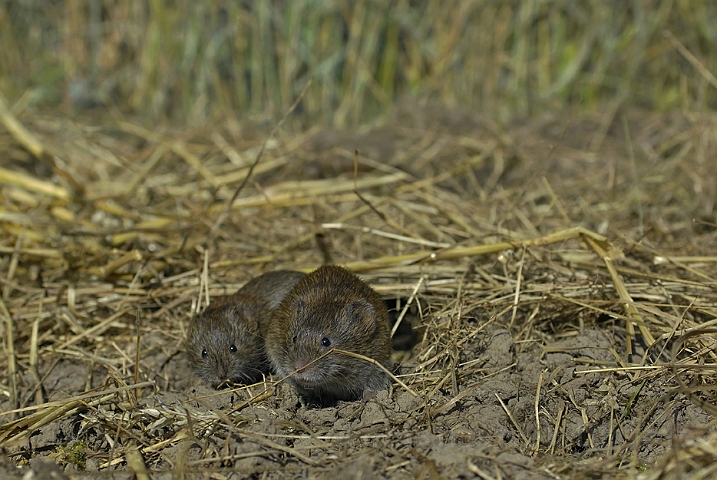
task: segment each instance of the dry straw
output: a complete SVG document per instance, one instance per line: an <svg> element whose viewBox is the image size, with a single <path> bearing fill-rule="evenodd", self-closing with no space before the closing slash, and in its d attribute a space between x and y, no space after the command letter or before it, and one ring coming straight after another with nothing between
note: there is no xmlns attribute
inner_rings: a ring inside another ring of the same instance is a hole
<svg viewBox="0 0 717 480"><path fill-rule="evenodd" d="M423 146L410 156L398 150L379 171L362 155L346 157L345 170L328 179L290 180L291 175L341 150L312 148L324 133L284 138L270 149L264 137L236 137L227 129L179 134L183 147L175 149L172 137L118 122L123 136L111 139L103 129L87 132L68 123L28 120L29 126L73 162L71 170L82 173L83 201L60 176L21 183L2 176L8 203L3 212L3 254L8 256L1 304L6 340L2 366L7 372L8 405L0 431L0 442L11 450L23 446L31 433L59 421L82 417L81 434L100 428L112 442L99 455L98 468L129 468L140 477L156 467L166 449L178 449L174 472L219 467L250 458L283 458L291 468L324 468L345 442L399 442L403 423L417 420L416 428L438 431L479 396L487 383L521 367L517 360L493 366L476 346L505 327L517 353L539 359L562 353L572 358L576 378L600 378L594 394L605 396L598 411L561 384L561 368L544 370L526 386L530 397L524 411L505 394L493 393L522 451L537 458L560 455L574 471L588 472L621 462L623 470L640 466L635 451L682 400L705 409L713 399L715 303L715 258L705 246L715 243L713 221L684 222L683 218L704 218L705 203L643 201L640 226L631 181L656 200L672 193L680 182L700 182L705 164L685 153L688 127L698 139L716 132L706 117L692 124L683 118L627 116L634 145L663 159L657 166L636 153L632 170L628 154L618 168L612 191L595 180L607 177L593 155L555 144L545 149L532 129L523 134L523 157L513 185L502 159L518 156L514 142L497 141L492 131L477 129L469 138L436 129L431 143L425 143L423 129L403 125L395 134L403 143ZM291 429L270 434L257 429L246 413L277 406L287 391L272 383L184 397L180 402L150 402L178 384L165 368L184 354L177 349L192 309L234 289L261 270L279 268L311 269L320 264L325 254L312 243L319 232L334 261L360 273L384 295L405 298L395 322L416 325L420 342L395 376L395 395L416 393L419 405L370 430L302 433ZM48 386L54 370L78 362L106 374L66 396ZM595 328L614 340L607 356L598 359L559 341L582 337ZM577 443L567 423L578 421L586 433L587 463L576 467L569 452ZM695 435L680 451L706 470L710 453ZM503 172L490 189L475 180L479 167ZM130 161L116 164L110 155L88 155L81 142L101 152L107 144ZM267 146L251 177L244 158L263 144ZM412 468L409 454L398 450L400 460L386 472ZM564 141L579 135L557 119L553 122ZM244 439L256 448L231 454L232 439ZM640 386L624 397L610 382ZM68 195L56 197L33 182L42 182ZM654 399L645 396L659 385L672 385ZM607 135L602 148L616 148L621 140ZM669 137L650 137L656 122ZM219 408L213 403L232 395L237 400ZM308 452L285 442L311 442ZM549 163L565 161L558 176ZM519 173L542 170L542 179ZM664 461L661 468L672 471L678 464ZM471 471L484 471L471 456ZM655 177L673 179L671 184L652 181ZM418 157L424 165L419 173L413 166ZM245 187L233 201L233 193L246 180ZM585 226L565 225L575 217ZM186 154L202 159L200 168ZM238 153L232 162L227 145ZM597 427L608 424L604 438ZM579 161L580 175L570 172ZM192 444L205 448L198 456ZM223 222L217 220L232 205Z"/></svg>
<svg viewBox="0 0 717 480"><path fill-rule="evenodd" d="M639 15L639 5L617 15L612 2L454 2L430 1L412 11L409 2L357 3L311 10L301 1L279 12L285 21L272 23L273 4L259 1L251 12L233 1L222 16L208 3L174 12L154 1L146 11L110 4L89 22L146 26L147 36L95 30L86 42L75 34L93 11L68 11L25 45L13 40L30 16L0 30L3 41L3 87L62 59L66 73L81 78L94 63L136 110L185 115L192 124L212 113L232 113L227 120L187 130L147 128L121 115L86 125L31 110L26 96L13 105L0 97L0 149L10 161L0 168L3 202L0 218L2 360L0 444L16 459L38 454L27 449L35 433L51 425L76 422L79 436L96 436L96 469L126 468L140 478L153 471L229 473L247 459L258 463L243 473L287 472L305 476L334 467L338 458L372 455L382 475L439 476L429 447L423 450L417 432L472 447L454 477L470 472L488 479L514 475L509 462L495 458L506 449L537 457L530 474L589 476L606 469L633 478L666 421L684 411L706 419L715 398L717 276L714 163L717 125L712 115L695 112L714 101L714 58L698 49L714 29L711 3L693 2L705 15L691 15L681 2L648 1L652 15ZM328 251L333 261L361 274L386 297L405 299L394 325L414 325L419 344L401 356L393 396L384 403L349 405L346 430L329 430L287 406L285 385L264 384L196 394L181 367L181 345L189 316L215 297L233 291L261 271L282 268L309 270L321 264ZM488 118L426 102L395 107L395 124L365 135L311 128L294 134L276 128L270 140L251 120L235 120L234 111L276 109L267 118L280 117L292 104L322 121L353 125L383 109L405 89L480 109L497 117L534 113L579 95L586 109L607 99L608 108L595 115L546 115L513 127L500 127ZM706 478L715 470L714 426L708 418L706 428L681 429L643 478L691 475ZM241 27L249 40L196 56L184 41L210 42ZM650 115L623 109L631 92L648 105L695 107L683 115ZM95 60L124 41L139 63L101 65ZM503 423L476 426L476 406L498 407ZM185 10L218 23L233 19L221 28L186 19ZM368 426L360 422L376 405L386 416ZM68 32L58 50L44 48L57 32ZM295 103L307 71L319 76ZM693 76L665 68L684 58ZM495 439L495 451L479 450L485 439ZM275 431L261 430L268 411ZM100 100L112 103L112 92L99 92ZM293 45L299 55L277 55ZM188 35L174 35L186 21ZM87 99L81 88L76 107Z"/></svg>

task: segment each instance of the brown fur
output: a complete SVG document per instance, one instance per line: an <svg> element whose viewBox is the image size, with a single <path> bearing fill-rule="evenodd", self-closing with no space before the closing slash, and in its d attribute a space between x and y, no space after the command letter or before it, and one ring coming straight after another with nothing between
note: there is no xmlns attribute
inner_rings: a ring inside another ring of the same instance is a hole
<svg viewBox="0 0 717 480"><path fill-rule="evenodd" d="M320 358L333 348L354 352L372 358L388 368L390 362L391 346L388 316L384 303L374 290L346 269L336 266L323 266L306 276L284 299L272 318L266 337L266 351L274 369L280 378L289 376L289 380L303 397L325 404L340 400L351 400L360 398L363 393L388 388L388 379L383 371L371 363L339 353L333 353Z"/></svg>
<svg viewBox="0 0 717 480"><path fill-rule="evenodd" d="M248 383L260 380L263 374L269 373L270 367L265 351L263 335L274 312L284 298L305 274L292 271L278 271L267 273L253 279L233 295L218 298L198 316L191 320L188 332L186 347L188 352L190 363L200 377L216 386L225 381Z"/></svg>

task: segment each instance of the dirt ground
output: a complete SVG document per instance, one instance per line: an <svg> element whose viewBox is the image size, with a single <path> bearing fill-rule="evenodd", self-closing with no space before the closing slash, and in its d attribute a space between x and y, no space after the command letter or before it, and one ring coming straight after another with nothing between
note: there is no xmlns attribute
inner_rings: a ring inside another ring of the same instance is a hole
<svg viewBox="0 0 717 480"><path fill-rule="evenodd" d="M241 179L226 176L247 168L228 151L252 162L267 132L236 123L183 132L156 132L88 119L20 118L42 143L53 148L87 189L84 198L42 195L18 184L5 188L2 239L3 302L10 317L16 365L2 359L0 436L3 478L204 478L485 478L678 478L709 466L709 456L675 466L669 459L696 449L700 439L714 438L714 372L689 366L714 364L714 332L698 330L714 324L717 228L714 203L717 198L717 118L695 114L656 115L637 111L616 114L547 116L501 127L474 113L434 105L404 104L383 126L360 132L312 129L269 142L266 154L215 235L211 229ZM272 382L214 390L191 373L182 341L191 315L210 297L230 292L261 271L319 266L328 252L331 262L348 264L379 291L403 325L395 341L396 374L404 383L369 399L322 408L303 405L289 384ZM67 186L68 182L28 155L6 132L0 132L0 146L13 168L46 183ZM358 185L363 201L353 192L354 150L359 149ZM231 139L232 151L213 134Z"/></svg>

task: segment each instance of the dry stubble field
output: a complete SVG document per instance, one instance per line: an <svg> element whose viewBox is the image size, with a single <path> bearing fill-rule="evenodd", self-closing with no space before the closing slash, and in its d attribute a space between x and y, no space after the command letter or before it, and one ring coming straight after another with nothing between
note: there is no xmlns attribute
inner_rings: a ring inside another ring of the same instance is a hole
<svg viewBox="0 0 717 480"><path fill-rule="evenodd" d="M232 120L186 131L150 130L135 122L108 118L75 120L34 112L18 116L33 138L0 129L2 202L0 209L0 314L5 348L0 363L0 437L3 477L18 480L31 469L39 479L53 470L71 478L199 478L645 478L708 478L716 468L714 415L717 230L717 116L701 114L656 115L635 111L602 116L549 115L502 128L477 114L430 104L399 104L387 125L361 133L316 129L271 137L249 180L240 188L269 131ZM233 292L254 275L274 269L309 269L324 263L326 257L359 273L395 308L391 319L401 324L394 354L400 384L372 399L325 408L306 408L284 382L214 390L191 374L182 342L191 316L215 296ZM223 214L235 191L232 210Z"/></svg>

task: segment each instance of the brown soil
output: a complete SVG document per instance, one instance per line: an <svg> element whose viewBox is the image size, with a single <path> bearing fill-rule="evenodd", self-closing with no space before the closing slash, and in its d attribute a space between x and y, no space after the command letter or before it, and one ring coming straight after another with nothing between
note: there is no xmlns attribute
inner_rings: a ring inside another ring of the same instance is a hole
<svg viewBox="0 0 717 480"><path fill-rule="evenodd" d="M20 186L5 191L6 210L26 217L2 217L3 301L12 317L18 404L13 406L11 377L3 375L0 409L27 408L0 418L4 453L0 475L14 480L33 470L36 478L131 478L148 468L153 478L278 478L604 478L662 474L671 479L707 467L714 458L696 452L692 463L677 466L668 459L697 450L700 438L714 438L714 371L674 367L674 361L714 365L714 332L678 340L685 333L717 319L715 287L717 120L705 116L628 113L624 125L618 117L544 117L501 128L476 114L432 105L399 105L388 126L363 133L316 130L271 144L261 164L278 163L271 172L257 172L206 249L203 242L238 181L217 186L174 150L126 194L103 191L130 183L160 145L150 134L109 126L93 129L48 118L21 118L41 140L69 161L69 170L88 186L88 198L63 201L39 196L33 204ZM213 390L192 374L182 343L190 316L204 298L231 292L260 271L318 266L323 256L314 234L322 233L333 262L340 263L446 250L444 244L468 246L514 242L514 248L444 260L383 259L376 265L352 264L393 305L418 292L403 320L402 343L394 355L398 376L412 391L397 384L373 398L326 408L306 407L286 383ZM211 140L212 129L165 135L165 139L181 138L216 178L236 170ZM12 167L55 185L68 184L23 152L5 132L0 132L0 148L16 160ZM586 235L521 244L577 226L606 236L607 261ZM370 208L352 192L354 148L362 153L358 179L383 178L386 182L359 189ZM251 160L263 138L235 131L230 144ZM607 264L614 265L632 301L622 297ZM142 255L108 272L107 267L130 252ZM319 181L296 190L284 180ZM135 373L137 330L140 334L139 373ZM83 455L72 457L67 451L79 441ZM327 191L341 181L348 181L347 189ZM30 362L33 344L37 349L37 367ZM370 232L370 228L395 235L389 238ZM32 326L37 320L39 336L33 341ZM0 369L10 369L6 354Z"/></svg>

